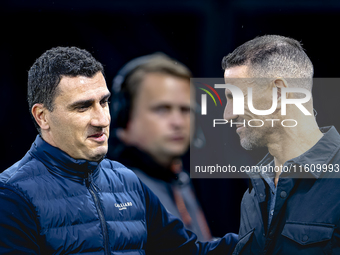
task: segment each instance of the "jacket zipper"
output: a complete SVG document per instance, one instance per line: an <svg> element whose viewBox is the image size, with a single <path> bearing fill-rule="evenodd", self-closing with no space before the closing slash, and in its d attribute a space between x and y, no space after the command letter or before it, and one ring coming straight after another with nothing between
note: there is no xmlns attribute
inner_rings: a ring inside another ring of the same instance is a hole
<svg viewBox="0 0 340 255"><path fill-rule="evenodd" d="M86 185L94 200L97 211L99 216L100 222L102 228L104 243L104 251L105 255L109 255L110 254L109 243L109 239L107 227L103 211L98 197L96 193L98 190L94 184L93 181L92 174L90 173L88 173L88 177L86 181Z"/></svg>

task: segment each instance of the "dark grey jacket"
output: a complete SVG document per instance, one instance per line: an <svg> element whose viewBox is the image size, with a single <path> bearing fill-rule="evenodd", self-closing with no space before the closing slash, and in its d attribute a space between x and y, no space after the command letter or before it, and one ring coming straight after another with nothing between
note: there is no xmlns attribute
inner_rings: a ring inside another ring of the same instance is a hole
<svg viewBox="0 0 340 255"><path fill-rule="evenodd" d="M340 168L340 136L334 127L322 128L324 135L318 143L305 153L300 156L288 161L284 164L290 172L282 173L277 186L276 199L273 217L270 225L268 228L268 194L269 188L258 172L251 174L251 185L244 195L241 206L241 223L239 233L239 242L236 247L233 254L296 254L303 255L340 254ZM273 161L273 157L268 154L258 165L266 165Z"/></svg>

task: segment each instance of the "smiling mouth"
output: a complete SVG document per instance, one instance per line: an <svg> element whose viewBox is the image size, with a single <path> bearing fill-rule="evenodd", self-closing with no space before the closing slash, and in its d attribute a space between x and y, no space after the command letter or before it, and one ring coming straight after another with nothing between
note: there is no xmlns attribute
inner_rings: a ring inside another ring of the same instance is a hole
<svg viewBox="0 0 340 255"><path fill-rule="evenodd" d="M236 132L238 132L245 127L243 126L237 126Z"/></svg>
<svg viewBox="0 0 340 255"><path fill-rule="evenodd" d="M239 130L241 130L246 127L244 126L246 125L242 125L238 124L236 126L236 131L237 133L241 131Z"/></svg>
<svg viewBox="0 0 340 255"><path fill-rule="evenodd" d="M88 138L91 138L89 139L94 140L98 142L102 142L106 140L106 136L104 132L99 132L101 133L96 133L92 135L88 136Z"/></svg>

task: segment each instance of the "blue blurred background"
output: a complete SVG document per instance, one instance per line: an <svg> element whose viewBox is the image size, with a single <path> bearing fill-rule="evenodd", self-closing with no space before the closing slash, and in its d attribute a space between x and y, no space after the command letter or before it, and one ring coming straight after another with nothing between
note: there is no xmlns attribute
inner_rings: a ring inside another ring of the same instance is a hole
<svg viewBox="0 0 340 255"><path fill-rule="evenodd" d="M21 158L29 148L37 133L30 118L26 97L27 72L35 60L46 50L56 46L75 46L89 50L104 66L108 86L111 87L112 79L123 64L136 57L154 52L161 51L182 62L191 69L195 77L222 77L221 60L237 46L257 36L267 34L277 34L291 37L302 42L315 67L315 77L339 77L340 41L338 34L340 30L340 2L331 0L319 1L314 0L304 1L298 0L274 1L264 0L252 1L248 0L212 1L207 0L135 1L128 0L122 1L103 0L91 1L82 0L38 1L17 0L0 2L1 37L0 42L1 87L0 100L1 136L0 172ZM239 212L239 204L247 185L240 182L231 183L231 180L210 180L194 180L198 195L209 222L213 235L220 236L229 231L238 232ZM340 105L338 93L340 89L336 87L331 89L319 86L314 89L314 100L320 126L333 124L340 129L340 119L337 114ZM244 151L240 156L256 162L262 157L264 152L256 153ZM236 134L232 143L239 144Z"/></svg>

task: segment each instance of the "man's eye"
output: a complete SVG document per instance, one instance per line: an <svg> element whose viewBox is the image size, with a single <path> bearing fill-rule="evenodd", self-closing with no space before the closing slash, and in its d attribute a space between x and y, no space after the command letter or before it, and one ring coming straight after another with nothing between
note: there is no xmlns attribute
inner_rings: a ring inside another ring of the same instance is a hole
<svg viewBox="0 0 340 255"><path fill-rule="evenodd" d="M226 98L229 99L233 99L233 98L232 94L227 94Z"/></svg>
<svg viewBox="0 0 340 255"><path fill-rule="evenodd" d="M77 110L80 112L83 112L87 110L89 108L85 106L79 106L78 108L77 106Z"/></svg>
<svg viewBox="0 0 340 255"><path fill-rule="evenodd" d="M105 106L110 104L110 101L109 100L105 100L101 102L101 105Z"/></svg>
<svg viewBox="0 0 340 255"><path fill-rule="evenodd" d="M162 106L154 108L154 112L155 112L159 114L164 114L168 113L170 109L168 109L170 108L165 106Z"/></svg>
<svg viewBox="0 0 340 255"><path fill-rule="evenodd" d="M185 114L191 113L192 111L191 107L182 107L181 110L182 113Z"/></svg>
<svg viewBox="0 0 340 255"><path fill-rule="evenodd" d="M87 105L83 104L85 105L80 105L76 107L76 110L80 112L82 112L86 111L89 107L89 105Z"/></svg>

